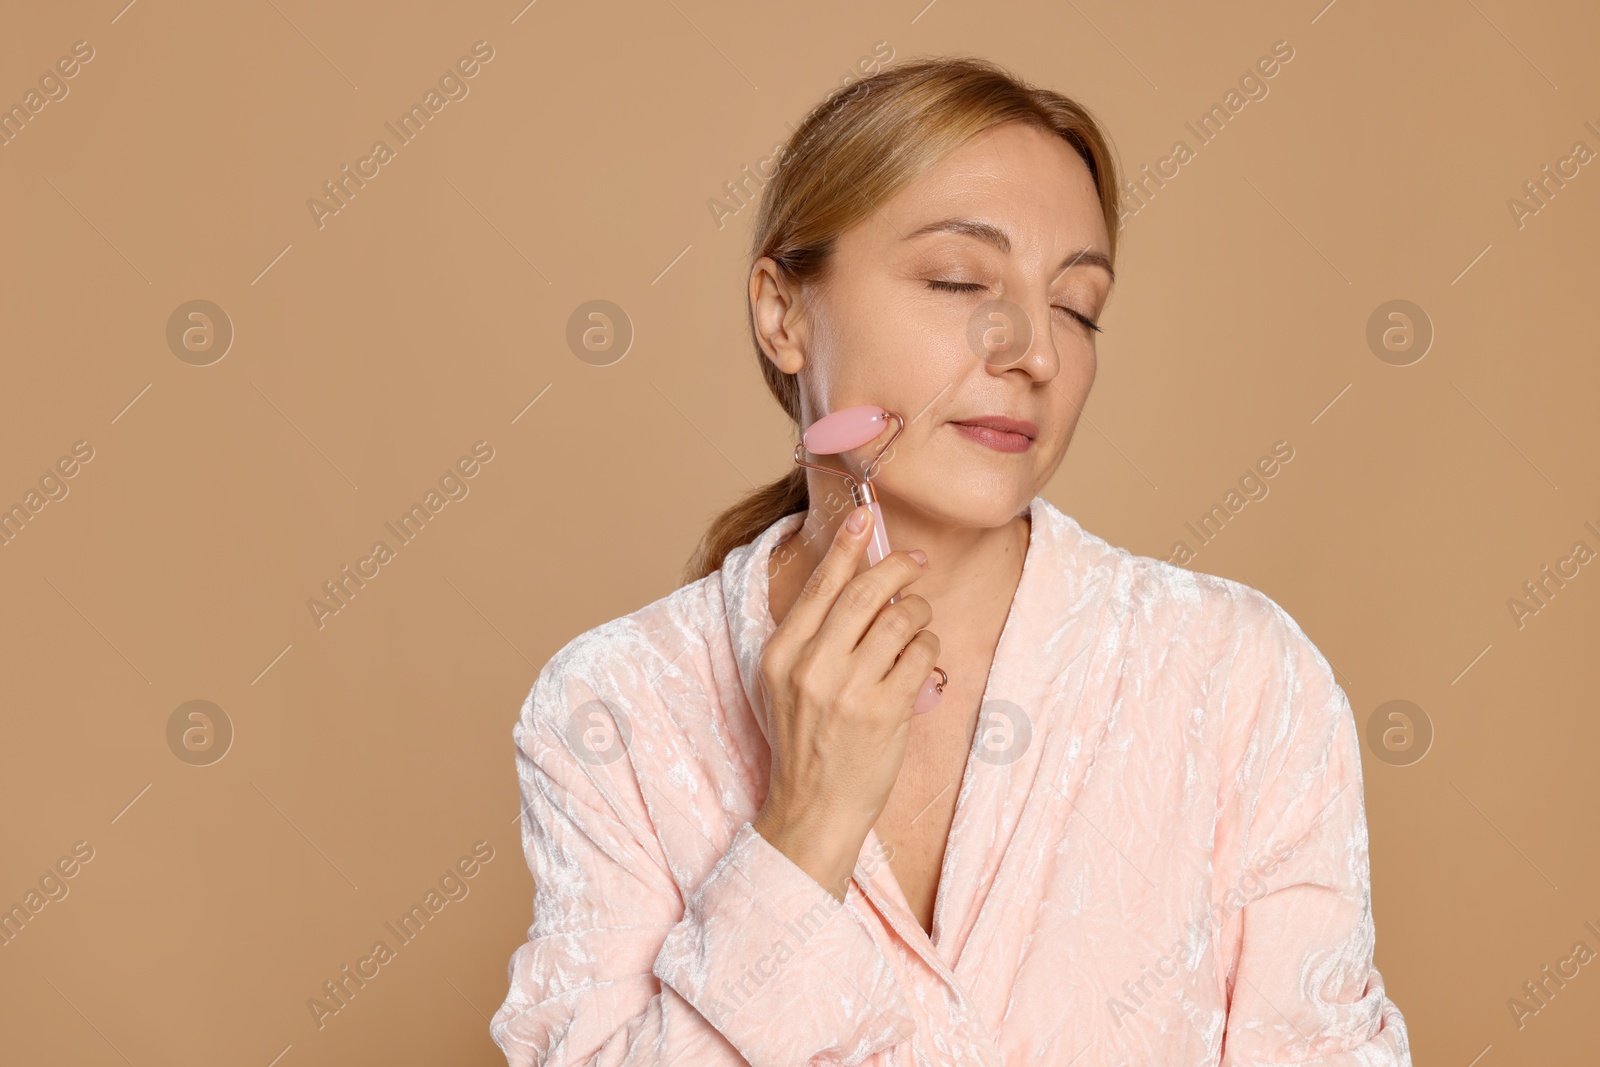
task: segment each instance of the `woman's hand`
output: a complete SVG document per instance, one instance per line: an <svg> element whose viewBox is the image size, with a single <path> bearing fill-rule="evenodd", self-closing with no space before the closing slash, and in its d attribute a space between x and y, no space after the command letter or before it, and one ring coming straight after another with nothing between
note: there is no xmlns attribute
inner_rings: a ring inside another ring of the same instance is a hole
<svg viewBox="0 0 1600 1067"><path fill-rule="evenodd" d="M834 541L763 651L760 664L770 716L772 762L769 795L752 826L841 902L865 838L886 805L904 759L914 705L932 673L940 651L939 638L924 628L933 613L925 598L911 593L888 605L888 598L919 577L927 563L908 552L898 550L856 575L869 538L872 512L859 505L840 527Z"/></svg>

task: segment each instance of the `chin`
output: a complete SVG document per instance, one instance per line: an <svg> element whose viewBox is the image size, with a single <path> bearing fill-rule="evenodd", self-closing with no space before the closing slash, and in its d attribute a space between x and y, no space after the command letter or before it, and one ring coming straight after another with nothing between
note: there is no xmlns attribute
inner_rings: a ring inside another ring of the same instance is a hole
<svg viewBox="0 0 1600 1067"><path fill-rule="evenodd" d="M955 471L943 476L920 478L904 492L898 492L892 487L880 484L880 493L923 512L932 518L948 525L987 528L1003 526L1025 510L1035 493L1025 485L1012 484L1010 479L998 478L995 472L971 471L964 477Z"/></svg>

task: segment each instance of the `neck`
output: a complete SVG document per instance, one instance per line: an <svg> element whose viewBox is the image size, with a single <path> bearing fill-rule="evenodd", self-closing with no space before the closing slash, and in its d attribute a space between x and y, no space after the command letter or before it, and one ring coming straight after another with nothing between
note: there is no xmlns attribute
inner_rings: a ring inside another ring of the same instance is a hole
<svg viewBox="0 0 1600 1067"><path fill-rule="evenodd" d="M935 605L947 631L958 619L985 619L997 611L1002 620L1017 588L1031 534L1027 511L996 527L956 526L898 499L880 494L879 501L892 550L922 549L928 556L929 570L908 588ZM782 560L779 582L795 596L826 553L850 510L848 492L830 482L810 487L812 507L803 527L788 541L795 554L779 553ZM772 608L787 612L792 597L776 594Z"/></svg>

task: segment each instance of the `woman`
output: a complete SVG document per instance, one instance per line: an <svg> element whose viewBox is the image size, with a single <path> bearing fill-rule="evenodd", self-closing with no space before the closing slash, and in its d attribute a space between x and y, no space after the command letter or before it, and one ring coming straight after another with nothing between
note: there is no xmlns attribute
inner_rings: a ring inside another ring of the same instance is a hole
<svg viewBox="0 0 1600 1067"><path fill-rule="evenodd" d="M1344 1067L1410 1064L1405 1024L1375 968L1358 741L1349 707L1324 658L1277 603L1243 584L1186 570L1106 544L1038 494L1059 466L1096 372L1095 334L1113 283L1118 186L1106 137L1083 107L972 58L900 64L837 92L806 117L763 197L749 287L753 338L767 383L799 429L841 408L872 403L903 414L904 428L834 460L874 479L894 552L869 568L844 479L802 465L720 516L678 591L570 641L541 671L515 727L527 857L536 881L535 922L510 963L510 990L490 1029L512 1065L529 1064L1312 1064ZM930 709L929 679L949 677Z"/></svg>

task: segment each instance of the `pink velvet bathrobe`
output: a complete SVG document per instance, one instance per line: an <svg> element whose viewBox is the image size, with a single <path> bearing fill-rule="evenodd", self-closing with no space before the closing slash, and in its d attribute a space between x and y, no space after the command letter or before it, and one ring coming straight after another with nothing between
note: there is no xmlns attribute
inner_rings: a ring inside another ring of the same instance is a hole
<svg viewBox="0 0 1600 1067"><path fill-rule="evenodd" d="M943 861L931 938L910 911L875 833L867 836L843 905L751 828L768 790L770 729L757 664L774 626L768 607L768 562L774 547L805 519L793 513L729 555L722 570L571 640L539 673L514 732L523 804L523 846L537 885L532 927L509 961L509 992L490 1029L511 1065L676 1064L1069 1065L1080 1067L1321 1064L1330 1067L1410 1065L1406 1025L1375 967L1362 775L1353 714L1325 659L1281 606L1253 588L1115 548L1037 496L1022 574L992 666Z"/></svg>

